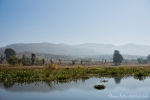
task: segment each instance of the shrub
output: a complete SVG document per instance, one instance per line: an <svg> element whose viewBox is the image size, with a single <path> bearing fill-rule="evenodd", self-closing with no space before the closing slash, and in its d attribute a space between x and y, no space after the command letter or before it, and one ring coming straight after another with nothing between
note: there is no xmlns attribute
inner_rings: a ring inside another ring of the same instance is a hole
<svg viewBox="0 0 150 100"><path fill-rule="evenodd" d="M22 60L14 56L10 56L8 59L8 63L11 65L17 65L22 63Z"/></svg>
<svg viewBox="0 0 150 100"><path fill-rule="evenodd" d="M48 69L53 70L57 70L58 68L59 67L55 64L49 64L48 67Z"/></svg>
<svg viewBox="0 0 150 100"><path fill-rule="evenodd" d="M82 66L78 66L78 68L84 68Z"/></svg>

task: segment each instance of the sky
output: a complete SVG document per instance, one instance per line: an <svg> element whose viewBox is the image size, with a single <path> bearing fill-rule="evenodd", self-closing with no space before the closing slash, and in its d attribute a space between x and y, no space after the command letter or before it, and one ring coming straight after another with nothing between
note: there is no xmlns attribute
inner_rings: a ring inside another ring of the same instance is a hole
<svg viewBox="0 0 150 100"><path fill-rule="evenodd" d="M85 43L99 43L106 44L123 45L129 43L144 45L150 45L150 0L0 0L0 47L2 47L10 44L19 43L38 43L45 42L58 44L59 43L63 43L73 45Z"/></svg>

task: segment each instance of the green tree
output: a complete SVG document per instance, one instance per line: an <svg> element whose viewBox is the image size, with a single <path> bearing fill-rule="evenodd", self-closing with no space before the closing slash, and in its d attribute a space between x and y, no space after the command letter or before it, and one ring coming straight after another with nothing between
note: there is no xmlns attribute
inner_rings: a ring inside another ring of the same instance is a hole
<svg viewBox="0 0 150 100"><path fill-rule="evenodd" d="M142 62L142 58L137 58L138 63L141 64Z"/></svg>
<svg viewBox="0 0 150 100"><path fill-rule="evenodd" d="M17 65L22 63L22 59L20 59L15 56L10 56L8 59L8 63L12 65Z"/></svg>
<svg viewBox="0 0 150 100"><path fill-rule="evenodd" d="M119 51L117 50L115 50L113 56L113 63L116 65L120 65L122 62L123 58Z"/></svg>
<svg viewBox="0 0 150 100"><path fill-rule="evenodd" d="M5 52L7 62L9 58L11 56L16 56L16 52L12 49L10 48L6 48L4 54Z"/></svg>
<svg viewBox="0 0 150 100"><path fill-rule="evenodd" d="M45 60L43 58L42 60L42 64L44 65L45 64Z"/></svg>
<svg viewBox="0 0 150 100"><path fill-rule="evenodd" d="M0 57L0 63L2 63L5 58L2 54Z"/></svg>
<svg viewBox="0 0 150 100"><path fill-rule="evenodd" d="M42 60L39 60L38 57L35 61L36 66L37 65L42 64Z"/></svg>
<svg viewBox="0 0 150 100"><path fill-rule="evenodd" d="M27 65L31 65L31 60L28 56L26 59Z"/></svg>
<svg viewBox="0 0 150 100"><path fill-rule="evenodd" d="M142 63L143 61L143 65L144 64L148 63L147 59L143 59Z"/></svg>
<svg viewBox="0 0 150 100"><path fill-rule="evenodd" d="M88 58L87 62L88 60L88 64L90 64L92 62L92 58Z"/></svg>
<svg viewBox="0 0 150 100"><path fill-rule="evenodd" d="M26 56L24 54L22 57L22 64L25 65L27 64Z"/></svg>
<svg viewBox="0 0 150 100"><path fill-rule="evenodd" d="M83 63L83 60L80 58L81 60L80 62L82 66Z"/></svg>
<svg viewBox="0 0 150 100"><path fill-rule="evenodd" d="M122 62L123 58L121 54L119 54L119 66Z"/></svg>
<svg viewBox="0 0 150 100"><path fill-rule="evenodd" d="M72 65L76 64L75 63L75 60L72 60Z"/></svg>
<svg viewBox="0 0 150 100"><path fill-rule="evenodd" d="M50 61L52 65L53 63L53 62L51 58Z"/></svg>
<svg viewBox="0 0 150 100"><path fill-rule="evenodd" d="M148 60L146 59L138 58L137 60L139 64L144 64L148 63Z"/></svg>
<svg viewBox="0 0 150 100"><path fill-rule="evenodd" d="M32 53L31 56L32 65L34 65L34 64L36 57L34 53Z"/></svg>
<svg viewBox="0 0 150 100"><path fill-rule="evenodd" d="M58 59L58 60L61 66L61 59Z"/></svg>
<svg viewBox="0 0 150 100"><path fill-rule="evenodd" d="M150 53L147 57L147 61L150 62Z"/></svg>

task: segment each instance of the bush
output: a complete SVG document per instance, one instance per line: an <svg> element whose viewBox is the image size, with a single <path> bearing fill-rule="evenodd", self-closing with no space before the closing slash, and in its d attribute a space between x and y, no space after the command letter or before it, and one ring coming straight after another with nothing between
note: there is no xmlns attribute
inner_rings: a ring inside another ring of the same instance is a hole
<svg viewBox="0 0 150 100"><path fill-rule="evenodd" d="M17 65L22 63L22 60L14 56L10 56L8 59L8 63L11 65Z"/></svg>
<svg viewBox="0 0 150 100"><path fill-rule="evenodd" d="M84 68L82 66L78 66L78 68Z"/></svg>
<svg viewBox="0 0 150 100"><path fill-rule="evenodd" d="M58 68L59 67L55 64L49 64L48 67L48 69L53 70L57 70Z"/></svg>

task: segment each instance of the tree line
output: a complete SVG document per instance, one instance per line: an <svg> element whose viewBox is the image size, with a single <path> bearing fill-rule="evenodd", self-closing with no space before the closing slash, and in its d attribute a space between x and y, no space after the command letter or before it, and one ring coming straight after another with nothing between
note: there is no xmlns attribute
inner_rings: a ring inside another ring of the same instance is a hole
<svg viewBox="0 0 150 100"><path fill-rule="evenodd" d="M25 65L44 65L45 63L45 59L38 59L34 53L32 53L30 58L25 56L26 55L22 55L22 58L20 58L16 57L16 53L15 50L14 50L10 48L6 48L4 54L6 55L4 56L1 55L0 59L0 63L2 63L2 61L6 59L7 62L12 65L22 65L20 64ZM115 66L116 64L116 66L121 64L123 60L123 57L120 52L121 51L115 50L113 54L113 62ZM150 53L147 57L147 59L139 58L137 59L138 63L142 64L150 62ZM83 61L86 65L91 63L92 61L92 59L91 58L87 59L81 59L80 57L80 64L83 65ZM58 59L59 64L61 65L62 59ZM72 60L72 65L74 65L76 61L77 60ZM50 59L50 62L53 63L52 59ZM104 60L104 63L106 63L106 60Z"/></svg>
<svg viewBox="0 0 150 100"><path fill-rule="evenodd" d="M12 65L35 65L33 64L40 65L38 64L42 65L46 62L45 61L44 59L39 60L34 53L31 54L31 58L27 57L24 55L22 55L22 58L20 58L16 57L16 53L15 50L14 50L10 48L6 48L4 52L5 56L1 56L0 61L2 64L2 61L6 59L7 62Z"/></svg>
<svg viewBox="0 0 150 100"><path fill-rule="evenodd" d="M147 57L147 59L141 58L137 58L137 60L139 64L145 64L149 62L150 62L150 53Z"/></svg>

